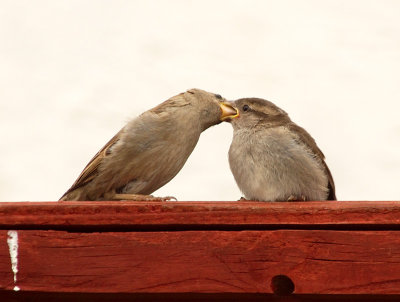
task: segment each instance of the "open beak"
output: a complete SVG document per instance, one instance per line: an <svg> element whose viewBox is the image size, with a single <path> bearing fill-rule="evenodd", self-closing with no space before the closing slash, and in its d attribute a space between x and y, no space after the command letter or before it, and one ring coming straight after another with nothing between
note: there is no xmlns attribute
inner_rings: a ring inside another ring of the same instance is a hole
<svg viewBox="0 0 400 302"><path fill-rule="evenodd" d="M223 121L225 121L229 119L237 118L239 115L239 111L229 103L227 102L222 102L220 103L221 113L220 120Z"/></svg>

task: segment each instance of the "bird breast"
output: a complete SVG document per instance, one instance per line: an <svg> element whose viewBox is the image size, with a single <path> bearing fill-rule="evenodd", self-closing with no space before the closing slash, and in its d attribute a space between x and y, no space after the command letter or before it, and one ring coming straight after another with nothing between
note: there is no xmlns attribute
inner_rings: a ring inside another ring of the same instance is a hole
<svg viewBox="0 0 400 302"><path fill-rule="evenodd" d="M299 142L295 135L283 126L279 127L258 130L252 129L240 129L235 131L232 144L229 151L229 160L231 169L237 183L247 199L270 201L286 200L291 195L303 195L310 199L319 200L326 199L328 180L321 163L306 145Z"/></svg>

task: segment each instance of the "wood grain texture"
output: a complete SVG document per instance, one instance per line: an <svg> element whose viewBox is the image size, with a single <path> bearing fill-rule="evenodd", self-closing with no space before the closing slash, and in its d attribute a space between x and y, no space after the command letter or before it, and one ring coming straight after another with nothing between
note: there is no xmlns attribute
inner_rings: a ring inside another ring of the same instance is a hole
<svg viewBox="0 0 400 302"><path fill-rule="evenodd" d="M96 294L124 294L127 300L154 301L165 298L189 300L213 297L222 300L260 301L266 297L272 301L282 301L272 294L271 280L280 275L288 277L294 283L294 293L283 301L317 301L319 297L327 301L367 300L372 301L396 301L400 296L400 202L309 202L287 203L231 202L100 202L0 203L0 301L22 301L53 293L62 300L66 293L79 294L76 299L88 300L100 298ZM8 237L9 229L18 232L18 271L16 284L12 273ZM16 285L20 287L21 292L12 292ZM99 296L105 300L113 296Z"/></svg>
<svg viewBox="0 0 400 302"><path fill-rule="evenodd" d="M272 277L279 275L286 275L294 282L296 294L400 294L400 238L397 231L339 231L282 230L278 231L227 231L147 232L70 233L61 231L19 231L19 268L17 285L24 291L95 292L178 293L190 292L205 293L272 293L270 285ZM0 253L1 282L0 287L11 291L14 285L10 265L9 252L3 243ZM7 236L6 231L0 231L0 242L4 242Z"/></svg>
<svg viewBox="0 0 400 302"><path fill-rule="evenodd" d="M333 225L338 226L343 225L390 226L400 226L400 201L369 201L359 202L331 201L329 202L294 202L290 203L234 202L82 202L37 202L15 203L0 203L0 228L32 226L33 229L41 227L56 226L68 228L70 226L94 226L99 228L103 226L163 226L168 225L201 226L207 226L274 225Z"/></svg>

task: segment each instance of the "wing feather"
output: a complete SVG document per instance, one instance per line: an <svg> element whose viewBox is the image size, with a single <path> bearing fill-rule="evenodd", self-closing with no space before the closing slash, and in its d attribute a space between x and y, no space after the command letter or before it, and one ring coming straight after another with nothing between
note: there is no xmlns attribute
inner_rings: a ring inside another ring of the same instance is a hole
<svg viewBox="0 0 400 302"><path fill-rule="evenodd" d="M98 168L105 158L111 154L110 149L115 143L119 141L122 130L121 130L93 157L90 161L73 184L64 194L61 199L69 193L91 182L98 174Z"/></svg>
<svg viewBox="0 0 400 302"><path fill-rule="evenodd" d="M328 200L336 200L335 187L334 181L331 173L325 161L325 157L324 155L317 145L315 141L306 130L294 123L290 123L289 125L288 123L288 128L295 131L299 136L302 142L308 146L314 154L315 154L320 158L323 165L328 178L328 190L329 188Z"/></svg>

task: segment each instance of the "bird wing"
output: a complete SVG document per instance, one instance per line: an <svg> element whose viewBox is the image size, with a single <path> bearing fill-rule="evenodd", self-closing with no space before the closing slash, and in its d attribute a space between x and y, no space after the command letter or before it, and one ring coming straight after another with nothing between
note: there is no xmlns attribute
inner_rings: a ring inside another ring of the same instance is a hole
<svg viewBox="0 0 400 302"><path fill-rule="evenodd" d="M110 149L120 138L122 130L121 130L94 156L86 166L77 179L64 195L60 198L62 199L66 195L72 191L76 190L76 189L85 185L93 180L97 176L98 168L101 163L106 157L110 155Z"/></svg>
<svg viewBox="0 0 400 302"><path fill-rule="evenodd" d="M325 171L328 177L328 190L329 188L328 200L336 200L335 187L334 181L331 173L325 161L325 157L322 151L320 150L315 141L305 129L301 127L294 123L290 123L287 127L291 130L294 130L298 135L303 143L311 149L313 153L317 155L320 158L323 165L325 169Z"/></svg>

